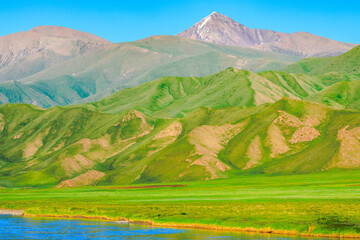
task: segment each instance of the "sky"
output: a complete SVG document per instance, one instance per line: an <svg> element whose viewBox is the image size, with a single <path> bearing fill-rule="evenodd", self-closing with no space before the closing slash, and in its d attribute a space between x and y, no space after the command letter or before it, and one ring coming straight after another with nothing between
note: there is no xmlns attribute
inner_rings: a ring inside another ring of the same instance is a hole
<svg viewBox="0 0 360 240"><path fill-rule="evenodd" d="M95 34L113 42L122 42L138 40L153 35L174 35L188 28L208 15L215 11L223 14L251 28L266 29L282 32L289 32L304 31L336 40L354 43L360 43L360 0L354 0L299 0L210 0L186 0L178 1L166 0L150 1L134 0L130 1L96 0L49 0L45 1L35 0L0 0L0 36L2 36L21 31L27 31L34 27L41 25L54 25L67 27Z"/></svg>

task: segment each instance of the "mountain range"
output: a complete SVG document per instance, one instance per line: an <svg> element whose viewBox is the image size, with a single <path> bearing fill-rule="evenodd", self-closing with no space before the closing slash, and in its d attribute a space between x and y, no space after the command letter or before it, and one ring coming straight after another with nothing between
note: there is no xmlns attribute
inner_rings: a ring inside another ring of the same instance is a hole
<svg viewBox="0 0 360 240"><path fill-rule="evenodd" d="M253 29L247 27L220 13L214 12L197 23L188 29L178 34L178 36L213 43L225 45L239 46L267 51L284 53L304 57L316 57L335 56L344 53L357 45L355 44L345 43L318 36L306 32L284 33L269 30Z"/></svg>
<svg viewBox="0 0 360 240"><path fill-rule="evenodd" d="M15 186L48 186L67 187L100 184L120 184L201 180L223 178L235 174L280 174L305 173L338 169L351 169L359 167L360 141L360 112L348 110L339 110L318 103L302 100L310 98L343 82L354 85L360 81L357 75L339 72L320 75L309 75L270 71L257 73L231 68L206 77L166 77L117 92L102 100L92 103L44 109L31 105L21 104L5 104L0 107L0 185L8 187ZM345 67L352 58L343 57Z"/></svg>
<svg viewBox="0 0 360 240"><path fill-rule="evenodd" d="M58 105L64 105L96 101L117 91L166 76L193 77L200 77L216 73L229 67L257 72L269 70L280 70L304 57L313 56L331 56L341 54L357 45L339 42L302 32L289 34L266 30L250 29L219 13L213 13L189 29L175 36L154 36L134 42L115 44L94 35L62 27L52 26L42 26L34 28L27 32L22 32L0 37L0 104L9 103L27 103L37 105L45 108Z"/></svg>
<svg viewBox="0 0 360 240"><path fill-rule="evenodd" d="M1 70L13 68L20 70L8 72L25 75L21 79L2 81L0 87L0 131L0 187L71 187L76 186L207 180L245 174L283 174L306 173L331 170L355 169L360 167L360 93L360 82L359 45L339 56L302 58L293 53L287 54L234 46L222 45L175 36L154 36L134 42L115 44L88 34L64 28L52 27L41 27L21 34L39 35L41 39L50 38L45 43L41 40L32 41L30 36L24 44L42 43L44 47L35 47L27 54L9 55ZM204 27L215 25L220 17L223 24L235 24L222 15L214 13L200 24ZM32 59L46 64L33 72L20 71L24 65L33 70ZM73 45L80 40L87 46ZM30 47L19 48L18 54ZM54 44L59 43L59 52Z"/></svg>
<svg viewBox="0 0 360 240"><path fill-rule="evenodd" d="M63 27L53 26L39 26L28 31L15 33L7 36L0 37L0 82L11 80L17 80L31 75L65 61L97 50L112 43L97 36L87 33Z"/></svg>
<svg viewBox="0 0 360 240"><path fill-rule="evenodd" d="M111 44L99 50L64 62L20 80L0 83L0 103L31 103L43 107L48 107L56 105L64 105L82 102L88 102L98 100L118 90L133 86L165 76L204 76L218 72L230 66L256 71L275 69L279 70L300 59L293 56L275 53L271 53L245 48L217 45L174 36L154 36L141 40L128 43Z"/></svg>

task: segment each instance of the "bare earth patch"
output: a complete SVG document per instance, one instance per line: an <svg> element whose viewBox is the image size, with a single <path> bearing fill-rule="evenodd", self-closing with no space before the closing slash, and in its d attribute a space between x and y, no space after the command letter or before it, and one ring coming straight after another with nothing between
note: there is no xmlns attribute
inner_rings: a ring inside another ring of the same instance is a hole
<svg viewBox="0 0 360 240"><path fill-rule="evenodd" d="M152 148L158 148L155 150L149 151L147 155L148 156L150 156L176 141L176 140L181 133L182 131L182 124L179 122L175 122L170 125L161 131L153 137L152 142L150 146Z"/></svg>
<svg viewBox="0 0 360 240"><path fill-rule="evenodd" d="M303 126L305 127L298 128L294 133L289 141L289 142L293 144L303 142L311 141L318 137L320 134L320 132L314 128L313 127Z"/></svg>
<svg viewBox="0 0 360 240"><path fill-rule="evenodd" d="M35 141L28 143L23 151L23 157L25 158L29 158L34 155L43 144L42 140L43 138L40 134L35 140Z"/></svg>
<svg viewBox="0 0 360 240"><path fill-rule="evenodd" d="M105 176L105 173L99 171L93 170L91 170L87 172L76 177L75 178L62 181L61 183L56 186L56 188L70 187L74 187L85 186L94 185Z"/></svg>
<svg viewBox="0 0 360 240"><path fill-rule="evenodd" d="M312 141L320 135L320 133L317 129L313 128L318 125L323 121L326 116L326 112L321 109L317 112L313 109L308 110L308 115L304 116L303 120L301 120L295 116L283 111L278 111L279 115L269 127L268 132L267 141L271 148L271 153L270 157L275 158L282 154L287 152L291 150L283 134L283 130L286 135L290 134L296 129L288 143L294 144L304 142ZM281 128L280 130L279 125Z"/></svg>
<svg viewBox="0 0 360 240"><path fill-rule="evenodd" d="M182 128L182 124L179 122L175 122L161 131L156 135L154 136L153 140L159 139L162 138L166 138L168 137L172 139L176 138L181 134Z"/></svg>
<svg viewBox="0 0 360 240"><path fill-rule="evenodd" d="M97 139L90 139L86 138L82 139L77 142L78 143L83 145L83 151L86 152L90 150L92 146L97 145L98 145L102 148L106 148L110 146L110 137L108 134L104 136Z"/></svg>
<svg viewBox="0 0 360 240"><path fill-rule="evenodd" d="M270 146L271 150L271 155L269 155L273 158L275 158L279 155L288 152L290 149L286 142L286 141L280 129L277 125L273 124L271 124L268 129L267 136L267 141Z"/></svg>
<svg viewBox="0 0 360 240"><path fill-rule="evenodd" d="M278 111L279 115L279 117L273 122L279 125L283 125L291 127L299 127L303 124L301 120L294 116L290 114L283 111Z"/></svg>
<svg viewBox="0 0 360 240"><path fill-rule="evenodd" d="M341 141L339 151L335 157L332 160L327 168L332 168L336 167L343 168L349 168L360 167L360 127L348 130L349 126L346 127L338 131L338 136L337 140Z"/></svg>
<svg viewBox="0 0 360 240"><path fill-rule="evenodd" d="M4 115L2 114L0 114L0 132L1 134L4 129L5 125Z"/></svg>
<svg viewBox="0 0 360 240"><path fill-rule="evenodd" d="M143 114L135 110L129 110L127 114L125 115L124 116L121 121L124 122L130 121L138 118L141 119L142 123L143 124L147 124L147 123Z"/></svg>
<svg viewBox="0 0 360 240"><path fill-rule="evenodd" d="M242 169L248 169L258 164L259 162L262 158L262 153L261 140L259 136L257 135L252 141L249 146L247 153L248 158L250 159L247 163L245 167Z"/></svg>
<svg viewBox="0 0 360 240"><path fill-rule="evenodd" d="M219 177L218 176L216 172L219 170L223 172L227 171L225 170L230 170L230 167L223 163L218 159L214 157L205 155L191 163L191 165L189 166L195 165L204 166L206 169L211 175L211 179L215 179Z"/></svg>
<svg viewBox="0 0 360 240"><path fill-rule="evenodd" d="M189 166L196 165L204 166L211 175L211 179L218 178L217 172L219 171L224 172L230 169L230 167L223 163L218 159L218 154L231 139L243 130L247 122L242 122L234 125L230 124L226 124L219 126L213 126L205 125L195 128L189 135L189 140L191 144L195 146L195 152L190 156L202 156L193 162Z"/></svg>
<svg viewBox="0 0 360 240"><path fill-rule="evenodd" d="M67 176L71 176L76 173L78 173L84 170L85 169L91 169L95 164L93 161L83 156L83 155L78 154L71 158L69 157L64 160L63 159L62 166L65 171Z"/></svg>
<svg viewBox="0 0 360 240"><path fill-rule="evenodd" d="M37 151L43 146L43 142L42 141L46 135L48 135L50 128L47 128L45 132L38 134L38 135L34 141L30 142L27 143L23 151L23 157L28 159L29 158L36 154Z"/></svg>
<svg viewBox="0 0 360 240"><path fill-rule="evenodd" d="M12 138L14 139L20 139L23 135L25 133L19 133Z"/></svg>

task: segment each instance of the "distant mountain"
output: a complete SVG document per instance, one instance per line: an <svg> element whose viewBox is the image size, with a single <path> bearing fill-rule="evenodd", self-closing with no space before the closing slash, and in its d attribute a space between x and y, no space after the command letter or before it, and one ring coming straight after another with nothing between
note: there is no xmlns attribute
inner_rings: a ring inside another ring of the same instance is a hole
<svg viewBox="0 0 360 240"><path fill-rule="evenodd" d="M174 36L155 36L129 43L113 44L99 50L56 65L38 73L19 80L0 83L0 103L32 103L39 106L46 107L57 105L65 105L80 102L89 102L98 100L112 93L124 88L131 87L165 76L204 76L218 72L230 66L255 71L281 69L301 58L277 53L271 53L252 49L212 44Z"/></svg>
<svg viewBox="0 0 360 240"><path fill-rule="evenodd" d="M250 173L281 174L304 173L323 171L330 169L359 169L360 140L360 113L342 110L337 110L318 104L284 98L274 103L250 108L237 107L217 108L198 108L180 119L154 118L132 109L116 114L112 114L86 109L80 106L70 107L57 107L43 110L32 105L16 104L7 104L0 106L0 185L8 187L17 186L53 186L64 187L103 184L119 184L186 181L223 178L233 174Z"/></svg>
<svg viewBox="0 0 360 240"><path fill-rule="evenodd" d="M87 54L110 44L110 42L95 35L59 26L39 26L28 31L15 33L10 35L0 37L0 82L12 80L17 80L31 75L53 66L59 63L81 55Z"/></svg>
<svg viewBox="0 0 360 240"><path fill-rule="evenodd" d="M356 46L355 44L345 43L329 39L304 32L286 33L282 33L269 30L252 29L245 26L220 13L215 12L200 21L190 28L178 34L181 37L213 43L227 45L246 47L267 51L284 53L304 57L317 57L334 56L339 55L347 51Z"/></svg>

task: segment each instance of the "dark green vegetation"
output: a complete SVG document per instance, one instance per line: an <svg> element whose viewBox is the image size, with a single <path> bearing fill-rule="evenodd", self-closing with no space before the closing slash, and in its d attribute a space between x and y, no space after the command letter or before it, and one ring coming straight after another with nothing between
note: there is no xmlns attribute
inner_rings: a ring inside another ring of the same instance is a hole
<svg viewBox="0 0 360 240"><path fill-rule="evenodd" d="M254 71L271 70L279 70L301 58L297 57L244 48L217 45L173 36L155 36L129 43L113 44L97 51L65 62L25 78L0 84L0 103L29 103L44 107L48 107L56 105L65 105L77 102L89 102L97 100L121 89L138 85L165 76L204 76L215 73L231 66Z"/></svg>
<svg viewBox="0 0 360 240"><path fill-rule="evenodd" d="M294 233L333 234L348 234L352 235L359 234L360 222L360 210L359 171L345 171L340 172L325 172L313 174L285 176L241 176L202 182L192 182L184 183L187 187L173 188L134 189L114 189L110 187L73 188L69 189L0 189L0 208L23 209L29 214L104 216L116 218L129 218L133 220L152 220L158 223L167 223L190 224L197 227L201 224L236 227L249 227L261 229L271 228L279 230L290 230Z"/></svg>

